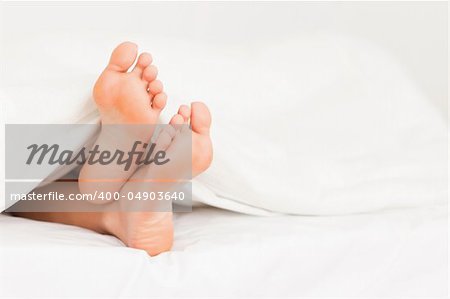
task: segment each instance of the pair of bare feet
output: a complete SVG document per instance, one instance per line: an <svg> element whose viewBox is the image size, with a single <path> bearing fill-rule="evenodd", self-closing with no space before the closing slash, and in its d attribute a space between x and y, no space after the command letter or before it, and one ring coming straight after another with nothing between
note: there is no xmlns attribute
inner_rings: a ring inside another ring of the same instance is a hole
<svg viewBox="0 0 450 299"><path fill-rule="evenodd" d="M100 112L102 126L111 125L148 125L149 131L142 131L141 135L130 136L130 140L137 140L148 143L153 132L151 128L158 123L159 117L167 102L167 97L163 90L163 84L157 79L157 69L152 63L152 56L147 53L138 54L137 46L130 42L124 42L113 51L108 65L99 78L95 85L93 93L94 99ZM142 249L153 255L170 250L173 242L173 232L172 215L171 211L163 212L146 211L132 212L106 212L102 214L102 221L103 231L117 237L130 247ZM155 142L159 148L168 152L174 154L181 145L183 139L189 136L189 144L192 144L192 155L191 166L192 176L196 176L208 168L212 160L212 145L209 135L211 117L207 106L200 102L195 102L188 106L184 105L179 108L178 113L174 115L167 126L158 135ZM131 189L129 182L148 177L149 173L162 170L149 165L133 167L127 171L114 169L114 166L106 166L100 169L85 165L80 172L79 187L82 193L92 192L95 185L89 184L90 178L96 177L107 178L120 178L115 184L107 186L113 191ZM106 147L113 147L117 139L102 130L96 142ZM183 124L189 124L192 131L186 132L178 128ZM166 169L166 171L181 171L178 169ZM135 64L134 69L130 69Z"/></svg>

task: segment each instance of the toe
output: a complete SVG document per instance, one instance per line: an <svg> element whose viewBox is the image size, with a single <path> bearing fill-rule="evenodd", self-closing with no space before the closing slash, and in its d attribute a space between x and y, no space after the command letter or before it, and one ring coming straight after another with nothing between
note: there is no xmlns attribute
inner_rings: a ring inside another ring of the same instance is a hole
<svg viewBox="0 0 450 299"><path fill-rule="evenodd" d="M145 81L150 82L154 81L156 79L158 72L158 71L157 67L153 65L149 65L144 69L143 74L142 76Z"/></svg>
<svg viewBox="0 0 450 299"><path fill-rule="evenodd" d="M139 55L136 65L132 71L140 76L142 76L144 69L150 65L152 61L152 58L150 54L148 53L143 53Z"/></svg>
<svg viewBox="0 0 450 299"><path fill-rule="evenodd" d="M175 114L177 115L174 115L170 121L170 124L173 126L177 126L182 125L184 121L183 117L179 114Z"/></svg>
<svg viewBox="0 0 450 299"><path fill-rule="evenodd" d="M167 95L163 92L162 92L155 95L152 101L152 108L156 110L161 110L165 107L167 100Z"/></svg>
<svg viewBox="0 0 450 299"><path fill-rule="evenodd" d="M137 53L137 45L133 43L129 42L125 42L117 46L113 52L110 59L107 69L119 72L127 72L130 67L131 67L136 59Z"/></svg>
<svg viewBox="0 0 450 299"><path fill-rule="evenodd" d="M163 86L162 82L158 80L153 80L155 81L150 82L148 87L149 91L152 95L155 95L161 93L163 90Z"/></svg>
<svg viewBox="0 0 450 299"><path fill-rule="evenodd" d="M186 122L190 119L189 118L191 113L190 111L190 108L186 105L181 105L178 111L178 115L179 113L183 118L185 123Z"/></svg>
<svg viewBox="0 0 450 299"><path fill-rule="evenodd" d="M204 103L200 102L193 102L191 105L191 117L190 115L192 129L193 131L202 135L209 135L209 131L211 124L211 116L208 108Z"/></svg>

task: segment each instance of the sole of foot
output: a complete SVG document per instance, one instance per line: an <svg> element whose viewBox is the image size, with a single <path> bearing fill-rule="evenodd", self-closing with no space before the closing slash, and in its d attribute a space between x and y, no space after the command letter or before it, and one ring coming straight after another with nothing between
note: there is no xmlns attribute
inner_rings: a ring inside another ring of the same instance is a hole
<svg viewBox="0 0 450 299"><path fill-rule="evenodd" d="M152 56L148 53L142 53L137 58L138 49L136 44L129 42L124 42L116 47L112 54L107 66L98 79L93 89L93 96L100 112L103 124L156 124L161 111L165 106L167 100L167 96L163 91L163 85L157 78L158 70L152 63ZM136 61L134 68L130 69Z"/></svg>
<svg viewBox="0 0 450 299"><path fill-rule="evenodd" d="M208 109L204 103L196 102L189 107L184 105L180 107L179 111L170 121L171 126L167 126L159 135L155 142L158 148L165 150L172 156L185 153L186 136L190 139L188 145L192 140L192 164L191 169L183 169L183 165L172 164L166 169L151 168L151 166L147 166L138 170L130 179L134 181L151 176L148 172L155 171L167 173L173 172L178 175L184 171L192 171L193 176L197 175L208 168L212 160L212 144L209 135L209 131L211 123L211 117ZM167 206L165 211L157 212L149 212L145 211L139 212L111 212L105 213L104 220L106 231L122 240L128 247L145 250L151 257L170 250L173 243L173 226L171 206ZM180 132L180 125L190 123L193 132ZM121 191L125 193L136 191L136 186L127 188L126 183ZM148 191L147 186L143 185L140 187Z"/></svg>

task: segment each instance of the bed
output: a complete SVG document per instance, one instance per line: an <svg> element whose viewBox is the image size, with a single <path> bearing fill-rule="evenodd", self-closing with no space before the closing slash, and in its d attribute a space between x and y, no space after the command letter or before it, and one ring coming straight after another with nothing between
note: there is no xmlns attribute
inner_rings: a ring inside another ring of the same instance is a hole
<svg viewBox="0 0 450 299"><path fill-rule="evenodd" d="M0 214L0 297L150 297L250 296L353 297L448 297L448 162L447 89L447 49L442 41L447 37L447 3L312 3L308 2L260 3L178 3L140 2L105 5L2 3L1 33L2 77L0 89L0 120L10 124L99 124L99 118L90 95L92 85L103 68L113 47L121 41L132 40L153 54L169 97L162 119L166 122L181 104L198 99L206 101L213 114L212 136L215 148L215 158L210 170L193 181L193 201L202 204L190 213L175 213L175 243L172 251L151 257L142 251L125 247L118 239L76 227L36 221ZM0 129L0 162L4 162L3 144L4 132ZM0 181L7 179L1 167Z"/></svg>
<svg viewBox="0 0 450 299"><path fill-rule="evenodd" d="M115 238L72 226L40 222L3 215L0 216L1 255L1 282L0 295L7 297L52 297L86 296L90 297L151 296L171 297L236 296L369 297L373 296L406 297L447 297L447 206L435 206L421 209L395 210L341 217L274 216L270 217L251 216L207 207L196 208L192 213L178 213L175 218L176 235L173 250L151 258L143 251L128 248Z"/></svg>

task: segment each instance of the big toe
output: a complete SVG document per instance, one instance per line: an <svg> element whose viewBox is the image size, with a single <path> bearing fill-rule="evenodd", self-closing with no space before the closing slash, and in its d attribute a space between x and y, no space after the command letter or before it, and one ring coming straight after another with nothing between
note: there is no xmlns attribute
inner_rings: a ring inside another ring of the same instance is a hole
<svg viewBox="0 0 450 299"><path fill-rule="evenodd" d="M193 102L191 105L191 123L192 129L193 131L202 135L209 135L209 131L211 124L211 115L208 108L204 103L200 102Z"/></svg>
<svg viewBox="0 0 450 299"><path fill-rule="evenodd" d="M121 72L126 72L133 64L136 59L137 55L137 45L131 42L123 42L114 49L116 50L113 51L107 68L114 71Z"/></svg>

